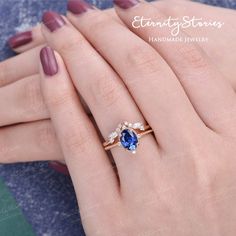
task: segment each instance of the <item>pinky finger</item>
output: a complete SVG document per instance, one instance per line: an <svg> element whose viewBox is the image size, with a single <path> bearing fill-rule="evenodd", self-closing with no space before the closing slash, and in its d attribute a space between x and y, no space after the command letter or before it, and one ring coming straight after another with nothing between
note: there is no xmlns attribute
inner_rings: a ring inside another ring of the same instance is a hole
<svg viewBox="0 0 236 236"><path fill-rule="evenodd" d="M12 50L16 52L17 53L21 53L33 48L34 48L40 45L43 45L45 42L44 38L41 32L41 26L40 24L27 31L18 33L8 39L8 44Z"/></svg>
<svg viewBox="0 0 236 236"><path fill-rule="evenodd" d="M48 120L41 121L28 123L5 127L0 129L0 163L6 164L9 163L22 162L45 161L51 160L58 161L63 161L64 157L63 156L59 145L56 138L55 133L51 124L52 123Z"/></svg>

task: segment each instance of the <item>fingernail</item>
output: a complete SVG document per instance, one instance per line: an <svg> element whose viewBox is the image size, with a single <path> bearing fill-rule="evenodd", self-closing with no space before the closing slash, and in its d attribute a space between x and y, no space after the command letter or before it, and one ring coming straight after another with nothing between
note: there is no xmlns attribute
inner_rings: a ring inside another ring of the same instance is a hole
<svg viewBox="0 0 236 236"><path fill-rule="evenodd" d="M69 171L66 165L63 164L59 162L54 161L50 161L52 162L49 162L49 166L58 172L63 174L65 175L69 175Z"/></svg>
<svg viewBox="0 0 236 236"><path fill-rule="evenodd" d="M89 9L93 9L93 6L86 2L82 0L69 0L67 6L68 11L72 12L74 14L81 14L89 10Z"/></svg>
<svg viewBox="0 0 236 236"><path fill-rule="evenodd" d="M25 32L19 33L9 38L8 43L10 47L14 49L15 48L22 46L29 43L33 40L32 37L32 33L31 31L27 31Z"/></svg>
<svg viewBox="0 0 236 236"><path fill-rule="evenodd" d="M48 11L43 14L42 20L45 26L52 32L53 32L58 29L62 27L62 26L66 24L66 23L62 16L59 14L55 12L49 11Z"/></svg>
<svg viewBox="0 0 236 236"><path fill-rule="evenodd" d="M50 47L45 47L41 50L40 55L41 63L45 74L49 76L53 76L53 75L57 74L58 70L58 66L54 52Z"/></svg>
<svg viewBox="0 0 236 236"><path fill-rule="evenodd" d="M113 0L114 4L123 9L127 9L132 7L139 3L139 0Z"/></svg>

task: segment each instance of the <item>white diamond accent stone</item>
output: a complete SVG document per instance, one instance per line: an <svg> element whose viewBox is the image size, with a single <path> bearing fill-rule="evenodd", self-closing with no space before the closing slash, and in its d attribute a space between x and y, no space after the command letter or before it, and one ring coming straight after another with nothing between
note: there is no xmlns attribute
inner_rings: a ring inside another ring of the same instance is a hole
<svg viewBox="0 0 236 236"><path fill-rule="evenodd" d="M144 130L144 127L142 123L138 122L133 124L133 128L136 129Z"/></svg>
<svg viewBox="0 0 236 236"><path fill-rule="evenodd" d="M119 135L118 134L117 132L112 132L109 136L108 138L110 143L113 143L115 138Z"/></svg>
<svg viewBox="0 0 236 236"><path fill-rule="evenodd" d="M133 125L133 129L134 127L135 129L140 127L141 125L141 123L134 123Z"/></svg>
<svg viewBox="0 0 236 236"><path fill-rule="evenodd" d="M144 131L145 129L143 125L142 127L141 125L140 130Z"/></svg>

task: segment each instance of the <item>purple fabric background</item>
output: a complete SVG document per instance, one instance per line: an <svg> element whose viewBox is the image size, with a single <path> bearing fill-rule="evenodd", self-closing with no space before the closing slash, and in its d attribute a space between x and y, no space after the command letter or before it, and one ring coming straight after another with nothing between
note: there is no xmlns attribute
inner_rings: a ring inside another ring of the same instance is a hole
<svg viewBox="0 0 236 236"><path fill-rule="evenodd" d="M0 166L0 175L15 197L19 205L35 230L36 234L40 236L80 236L84 235L81 223L74 193L70 178L60 174L49 168L47 163L32 163L8 165ZM13 55L7 46L6 41L8 37L17 31L21 31L37 23L41 18L42 12L49 9L64 13L66 8L66 0L59 1L55 0L0 0L0 61ZM236 9L236 0L201 0L201 2ZM92 2L100 8L105 8L112 6L111 0L93 0ZM18 236L21 236L20 231Z"/></svg>

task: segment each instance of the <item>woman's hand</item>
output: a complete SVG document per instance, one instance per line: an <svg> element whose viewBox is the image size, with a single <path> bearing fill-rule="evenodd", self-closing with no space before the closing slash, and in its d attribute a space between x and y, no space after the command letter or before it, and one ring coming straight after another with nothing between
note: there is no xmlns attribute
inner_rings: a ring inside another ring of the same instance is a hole
<svg viewBox="0 0 236 236"><path fill-rule="evenodd" d="M150 34L157 36L167 36L168 32L164 30L141 28L137 30L131 27L131 19L137 14L161 19L166 17L162 11L145 2L139 3L134 0L116 0L116 11L125 26L110 18L102 12L79 0L69 1L68 19L72 22L73 26L54 12L45 13L43 32L48 44L56 51L56 56L50 46L41 50L41 60L42 92L72 177L80 208L83 224L87 235L110 235L134 236L141 235L189 236L223 235L232 236L236 235L236 209L234 205L236 198L235 182L236 178L235 145L236 129L235 122L236 114L235 93L230 83L222 75L206 54L196 43L175 43L149 44L145 41ZM117 169L116 175L94 127L84 111L77 95L77 90L82 95L89 107L104 139L121 122L126 120L130 122L145 121L152 127L155 136L147 135L142 138L135 156L121 147L117 147L111 150Z"/></svg>
<svg viewBox="0 0 236 236"><path fill-rule="evenodd" d="M63 156L58 148L57 140L55 138L54 132L49 120L49 116L43 100L39 86L39 78L37 66L35 62L40 50L45 42L41 32L41 26L36 26L31 32L19 37L15 37L10 40L10 44L18 52L24 53L0 63L0 127L7 126L6 128L2 128L0 134L0 144L1 162L44 160L62 160ZM209 38L210 43L201 43L200 45L216 65L223 74L224 78L230 81L233 87L236 88L236 72L234 68L236 45L236 35L232 24L236 20L235 12L230 10L212 7L186 1L160 1L152 3L168 16L179 17L186 15L193 15L206 19L206 17L226 22L222 30L224 37L219 37L218 31L200 29L196 30L192 28L185 29L190 36L205 36ZM111 17L117 20L118 18L114 13L113 9L104 11ZM43 140L48 140L47 151L41 148L42 146L37 144L46 142ZM21 47L16 46L23 42L29 42ZM18 124L23 122L24 125ZM170 3L172 7L169 7Z"/></svg>

